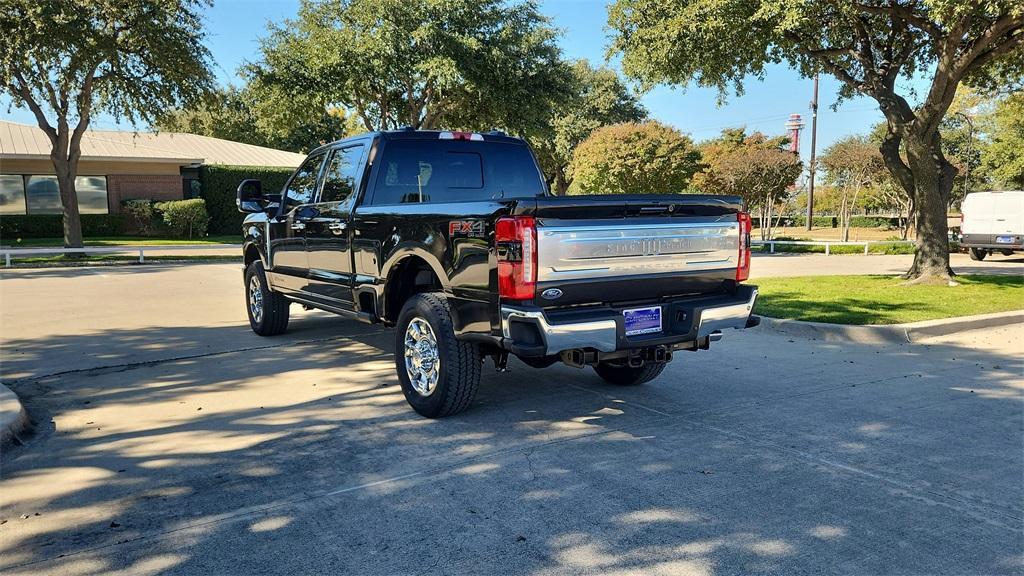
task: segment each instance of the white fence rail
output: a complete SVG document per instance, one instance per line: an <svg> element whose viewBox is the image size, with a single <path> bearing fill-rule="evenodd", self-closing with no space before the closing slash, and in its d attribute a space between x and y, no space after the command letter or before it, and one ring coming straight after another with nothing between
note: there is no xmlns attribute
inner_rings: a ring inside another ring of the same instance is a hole
<svg viewBox="0 0 1024 576"><path fill-rule="evenodd" d="M47 248L0 248L0 254L4 256L5 267L11 267L11 256L26 256L31 257L52 254L89 254L138 253L138 262L145 263L145 252L178 251L240 249L240 245L230 244L190 244L188 245L164 245L142 246L103 246L79 248L65 248L61 247Z"/></svg>
<svg viewBox="0 0 1024 576"><path fill-rule="evenodd" d="M782 245L824 246L826 255L831 254L831 246L864 246L864 255L869 254L870 246L882 244L887 245L914 245L915 241L863 241L859 242L853 241L795 241L773 240L766 240L762 241L751 241L752 245L769 246L769 253L775 253L775 245Z"/></svg>

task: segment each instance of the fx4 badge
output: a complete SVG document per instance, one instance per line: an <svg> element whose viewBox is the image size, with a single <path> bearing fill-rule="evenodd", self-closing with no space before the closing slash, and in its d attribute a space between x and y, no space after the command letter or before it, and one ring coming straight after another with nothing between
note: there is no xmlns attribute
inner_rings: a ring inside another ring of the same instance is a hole
<svg viewBox="0 0 1024 576"><path fill-rule="evenodd" d="M454 220L449 222L449 236L463 235L469 237L476 237L480 238L485 237L485 224L483 220Z"/></svg>

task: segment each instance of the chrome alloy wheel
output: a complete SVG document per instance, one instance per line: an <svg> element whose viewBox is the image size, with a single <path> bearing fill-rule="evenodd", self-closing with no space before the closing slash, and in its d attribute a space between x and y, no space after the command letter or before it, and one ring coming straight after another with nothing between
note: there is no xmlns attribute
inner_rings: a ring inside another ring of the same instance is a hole
<svg viewBox="0 0 1024 576"><path fill-rule="evenodd" d="M249 304L250 312L253 320L257 325L261 322L263 314L263 295L260 281L257 275L252 274L249 284Z"/></svg>
<svg viewBox="0 0 1024 576"><path fill-rule="evenodd" d="M440 362L437 339L429 323L424 319L417 316L410 321L407 327L404 339L404 354L406 370L412 387L422 396L430 396L436 388L439 378Z"/></svg>

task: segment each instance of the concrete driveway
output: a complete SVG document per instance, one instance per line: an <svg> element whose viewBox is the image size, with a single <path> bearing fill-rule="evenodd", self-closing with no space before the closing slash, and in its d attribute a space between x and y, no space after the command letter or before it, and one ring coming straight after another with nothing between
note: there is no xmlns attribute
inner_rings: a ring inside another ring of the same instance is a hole
<svg viewBox="0 0 1024 576"><path fill-rule="evenodd" d="M25 399L38 431L24 445L6 450L0 463L0 572L7 574L609 574L983 574L1024 572L1024 369L1021 326L896 347L827 344L759 330L730 334L710 351L681 355L658 380L636 388L609 387L590 372L556 366L540 372L515 363L508 374L486 372L480 395L469 413L441 421L423 420L406 407L393 374L390 332L313 312L297 312L289 334L269 340L252 335L245 324L239 267L212 264L20 272L0 275L0 319L4 378Z"/></svg>

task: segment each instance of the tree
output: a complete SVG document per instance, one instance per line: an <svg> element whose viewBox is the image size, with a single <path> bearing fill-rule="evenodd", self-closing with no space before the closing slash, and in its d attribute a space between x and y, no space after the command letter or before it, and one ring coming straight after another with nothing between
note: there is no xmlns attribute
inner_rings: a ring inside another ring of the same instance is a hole
<svg viewBox="0 0 1024 576"><path fill-rule="evenodd" d="M990 136L991 142L982 155L983 162L1000 187L1024 189L1024 92L1018 92L1007 96L997 103L991 118Z"/></svg>
<svg viewBox="0 0 1024 576"><path fill-rule="evenodd" d="M81 141L93 115L102 111L132 121L151 120L165 107L188 101L209 90L213 81L209 70L210 56L203 44L204 35L199 8L208 4L207 0L165 0L160 2L85 0L0 0L0 88L11 95L15 105L29 108L51 144L51 155L63 205L65 247L82 247L82 236L75 182L81 151Z"/></svg>
<svg viewBox="0 0 1024 576"><path fill-rule="evenodd" d="M879 175L885 168L879 149L865 136L849 136L837 141L827 148L819 160L824 171L825 180L840 191L838 213L841 223L842 241L848 241L851 216L855 208L862 202L861 193L875 184Z"/></svg>
<svg viewBox="0 0 1024 576"><path fill-rule="evenodd" d="M945 280L953 273L949 266L946 212L956 169L946 158L941 145L940 125L962 81L988 90L1024 73L1021 47L1024 42L1024 4L1017 0L966 2L959 0L854 0L850 2L766 0L617 0L609 10L609 25L615 32L610 52L621 53L624 71L648 84L663 82L717 87L722 97L730 86L741 93L743 79L750 75L763 78L767 64L785 62L808 77L818 73L830 73L842 82L841 97L863 94L876 100L887 122L887 131L880 150L887 167L914 202L918 215L918 244L913 265L906 275L918 281ZM898 78L925 77L930 83L919 106L911 106L905 88L896 86Z"/></svg>
<svg viewBox="0 0 1024 576"><path fill-rule="evenodd" d="M653 121L641 123L622 123L596 129L575 150L568 170L573 182L568 194L641 194L680 193L685 190L698 167L699 155L690 139L675 129Z"/></svg>
<svg viewBox="0 0 1024 576"><path fill-rule="evenodd" d="M570 75L555 42L557 33L531 2L509 4L498 0L436 2L429 0L303 0L297 19L270 28L270 35L261 42L262 60L245 68L252 83L263 88L273 89L283 98L304 97L315 101L321 109L336 107L354 111L367 130L390 129L406 126L418 129L452 128L475 129L503 127L524 133L543 129L555 103L568 94Z"/></svg>
<svg viewBox="0 0 1024 576"><path fill-rule="evenodd" d="M530 137L530 141L548 181L557 195L564 195L573 181L567 171L574 149L598 127L625 122L638 122L647 118L647 112L636 96L622 81L616 72L608 68L594 68L585 60L573 62L571 95L557 104L546 129Z"/></svg>
<svg viewBox="0 0 1024 576"><path fill-rule="evenodd" d="M789 141L786 137L771 138L757 132L748 135L744 128L724 129L719 138L703 142L700 146L703 167L694 179L694 186L705 193L738 195L742 198L748 211L758 210L762 240L771 237L771 220L774 207L777 203L785 201L788 188L794 184L802 171L802 163L796 155L783 149Z"/></svg>
<svg viewBox="0 0 1024 576"><path fill-rule="evenodd" d="M231 87L217 90L208 97L188 107L167 110L156 119L155 127L159 130L173 132L185 132L267 147L304 153L324 143L335 141L363 130L361 122L355 122L356 117L340 109L322 109L289 99L269 98L263 93L250 88L240 89Z"/></svg>

